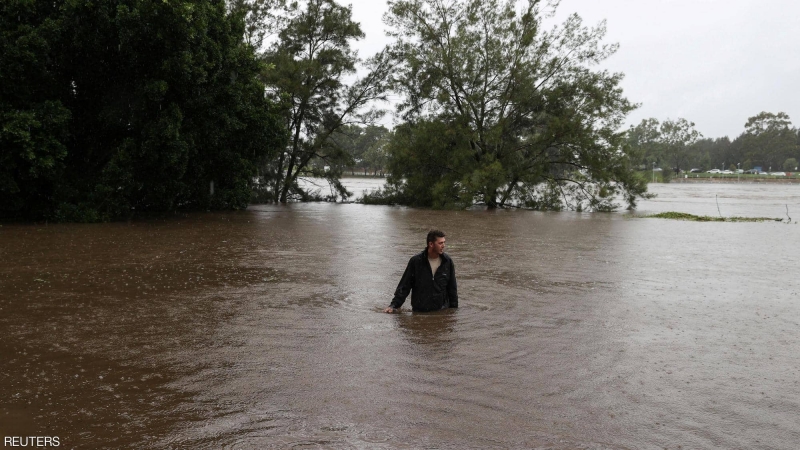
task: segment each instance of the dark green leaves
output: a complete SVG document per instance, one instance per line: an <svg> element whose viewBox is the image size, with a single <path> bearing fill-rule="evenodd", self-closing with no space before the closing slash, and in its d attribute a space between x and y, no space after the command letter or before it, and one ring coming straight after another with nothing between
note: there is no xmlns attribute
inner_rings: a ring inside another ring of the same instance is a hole
<svg viewBox="0 0 800 450"><path fill-rule="evenodd" d="M285 138L274 109L264 97L264 86L258 78L264 68L243 40L245 29L242 15L228 14L224 1L57 1L4 1L0 25L2 56L0 115L2 150L0 157L0 189L4 189L0 215L67 220L110 220L142 211L171 211L179 209L242 208L249 202L251 181L258 162L273 156Z"/></svg>
<svg viewBox="0 0 800 450"><path fill-rule="evenodd" d="M366 62L367 75L348 85L346 78L353 75L360 62L349 43L364 37L358 24L352 21L350 8L342 6L332 0L310 0L300 5L291 5L285 27L280 32L277 40L265 55L265 60L273 69L265 71L265 79L271 90L273 100L281 105L286 128L289 132L287 148L275 158L265 163L262 170L263 190L271 201L286 202L293 199L307 199L309 194L302 189L298 181L301 176L325 177L344 199L350 195L338 181L343 166L351 161L351 155L338 144L342 139L337 138L345 129L348 122L370 122L376 118L374 111L365 110L372 102L383 99L392 61L380 53Z"/></svg>
<svg viewBox="0 0 800 450"><path fill-rule="evenodd" d="M540 208L609 209L613 198L622 197L631 207L646 188L633 176L624 144L624 134L618 131L626 114L634 107L623 96L619 84L622 75L591 69L614 52L617 46L602 44L606 25L586 28L577 15L570 16L561 27L545 32L542 19L550 13L539 1L489 0L398 0L390 2L391 9L386 19L396 40L392 50L400 65L396 73L394 87L406 96L400 108L412 135L427 136L426 124L438 124L456 135L448 143L437 146L437 152L451 149L447 174L430 174L426 196L415 190L414 198L428 206L468 206L478 203L492 208L513 205ZM403 148L403 144L393 144L391 159L397 168L407 169L429 152L428 146ZM410 198L401 191L414 189L409 180L416 175L406 171L395 175L397 198ZM409 164L401 164L403 158L409 158Z"/></svg>

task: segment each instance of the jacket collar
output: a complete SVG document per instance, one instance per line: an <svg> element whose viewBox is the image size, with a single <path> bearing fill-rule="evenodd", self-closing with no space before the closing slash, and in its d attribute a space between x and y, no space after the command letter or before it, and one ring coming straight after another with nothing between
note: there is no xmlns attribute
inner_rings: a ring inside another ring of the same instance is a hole
<svg viewBox="0 0 800 450"><path fill-rule="evenodd" d="M421 256L426 259L428 258L427 253L427 248L426 248L421 252ZM446 254L448 253L444 253L441 255L443 260L450 260L450 257Z"/></svg>

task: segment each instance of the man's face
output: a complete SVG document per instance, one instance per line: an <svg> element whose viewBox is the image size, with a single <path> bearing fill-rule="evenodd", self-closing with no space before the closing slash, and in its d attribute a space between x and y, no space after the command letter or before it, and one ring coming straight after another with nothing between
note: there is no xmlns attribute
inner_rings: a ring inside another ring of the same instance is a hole
<svg viewBox="0 0 800 450"><path fill-rule="evenodd" d="M435 242L429 242L429 253L433 253L435 255L441 255L444 251L446 238L442 237L437 238Z"/></svg>

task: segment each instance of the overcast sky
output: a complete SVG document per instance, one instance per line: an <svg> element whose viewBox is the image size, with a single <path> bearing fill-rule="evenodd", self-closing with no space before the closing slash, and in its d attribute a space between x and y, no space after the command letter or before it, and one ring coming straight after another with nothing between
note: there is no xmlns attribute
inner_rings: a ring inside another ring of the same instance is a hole
<svg viewBox="0 0 800 450"><path fill-rule="evenodd" d="M638 124L643 118L654 117L660 120L684 118L695 122L697 128L705 137L737 136L742 132L747 118L763 111L789 113L795 127L800 125L800 0L562 0L557 19L561 21L575 11L591 26L605 18L608 30L606 42L618 42L621 49L604 64L610 70L624 72L625 78L622 85L628 98L642 106L629 116L629 124ZM342 4L352 3L354 19L360 23L367 37L356 45L362 57L370 56L388 43L381 18L387 8L385 0L340 0Z"/></svg>

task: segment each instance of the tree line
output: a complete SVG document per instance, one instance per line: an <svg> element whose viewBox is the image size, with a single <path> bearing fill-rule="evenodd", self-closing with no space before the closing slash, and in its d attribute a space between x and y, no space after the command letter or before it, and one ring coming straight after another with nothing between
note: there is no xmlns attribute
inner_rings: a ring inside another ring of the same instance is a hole
<svg viewBox="0 0 800 450"><path fill-rule="evenodd" d="M302 181L304 177L326 178L340 199L351 197L340 181L346 170L387 171L387 188L366 198L364 202L458 209L475 205L540 209L611 210L619 199L631 207L646 194L646 181L635 172L645 159L621 125L634 106L619 88L622 75L597 68L618 46L604 42L605 23L587 27L576 13L557 26L548 25L558 3L541 0L391 0L384 19L393 42L379 53L363 58L352 47L364 35L350 8L331 0L94 0L6 0L0 9L0 216L73 221L114 220L142 212L244 208L250 201L289 202L315 199ZM377 125L390 92L402 99L397 105L398 124L392 131Z"/></svg>
<svg viewBox="0 0 800 450"><path fill-rule="evenodd" d="M790 118L786 113L762 112L746 120L743 133L732 140L728 137L714 138L706 138L695 128L695 124L685 119L669 120L661 122L654 118L646 119L637 125L629 127L628 142L640 170L648 170L653 167L659 167L677 174L681 171L687 172L694 168L704 171L716 168L722 170L751 170L759 166L762 171L782 171L797 172L800 159L800 130L792 125Z"/></svg>
<svg viewBox="0 0 800 450"><path fill-rule="evenodd" d="M136 212L193 209L243 208L249 203L251 178L259 163L272 157L285 141L280 109L264 96L263 75L268 67L242 39L246 29L242 13L230 10L224 1L96 0L6 0L0 9L0 216L65 221L100 221L128 217Z"/></svg>

